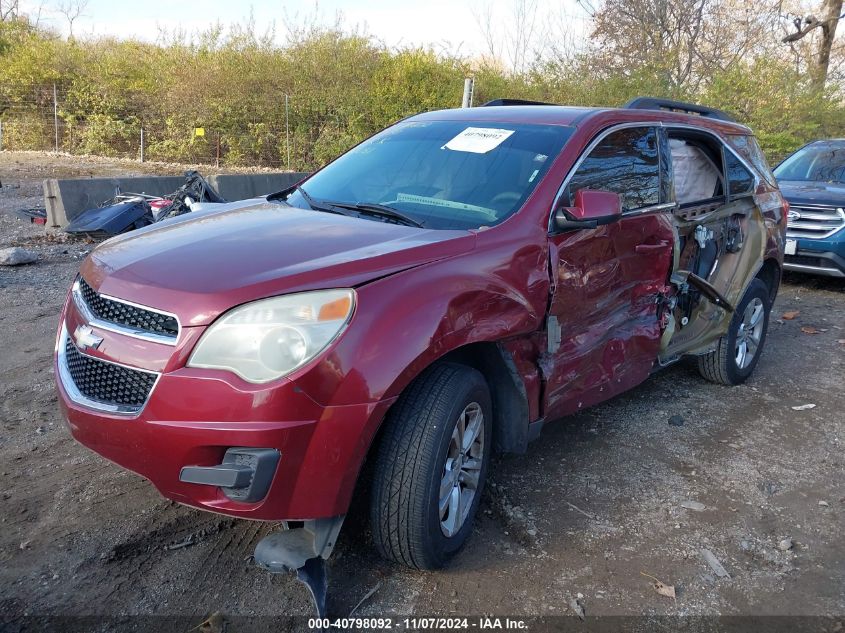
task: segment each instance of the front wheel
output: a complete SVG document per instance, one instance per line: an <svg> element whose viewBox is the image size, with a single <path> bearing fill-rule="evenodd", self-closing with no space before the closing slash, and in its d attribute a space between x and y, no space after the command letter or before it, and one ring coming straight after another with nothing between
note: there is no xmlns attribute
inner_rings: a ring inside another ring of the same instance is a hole
<svg viewBox="0 0 845 633"><path fill-rule="evenodd" d="M492 405L488 387L483 376L472 368L458 364L442 363L429 368L405 390L389 413L376 455L371 511L371 525L376 546L385 558L419 569L437 569L467 541L479 505L492 449Z"/></svg>
<svg viewBox="0 0 845 633"><path fill-rule="evenodd" d="M699 371L703 377L713 382L726 385L735 385L743 383L751 374L756 366L762 351L768 328L770 309L770 293L765 283L758 279L753 279L742 300L736 308L727 333L717 341L715 350L698 358Z"/></svg>

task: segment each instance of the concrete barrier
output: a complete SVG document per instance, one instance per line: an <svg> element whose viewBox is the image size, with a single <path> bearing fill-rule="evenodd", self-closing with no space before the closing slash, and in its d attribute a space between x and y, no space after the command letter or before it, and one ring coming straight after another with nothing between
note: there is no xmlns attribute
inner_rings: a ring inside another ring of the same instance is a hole
<svg viewBox="0 0 845 633"><path fill-rule="evenodd" d="M229 201L236 201L268 194L286 189L306 177L308 173L292 172L280 172L282 173L236 174L222 174L210 176L207 180L216 191L225 199Z"/></svg>
<svg viewBox="0 0 845 633"><path fill-rule="evenodd" d="M43 184L48 228L63 228L73 219L86 210L96 207L119 193L144 193L149 195L162 196L172 193L184 183L184 176L145 177L60 179L47 179ZM221 174L208 177L207 181L225 200L234 201L264 195L285 189L305 177L308 173L292 172L245 174Z"/></svg>

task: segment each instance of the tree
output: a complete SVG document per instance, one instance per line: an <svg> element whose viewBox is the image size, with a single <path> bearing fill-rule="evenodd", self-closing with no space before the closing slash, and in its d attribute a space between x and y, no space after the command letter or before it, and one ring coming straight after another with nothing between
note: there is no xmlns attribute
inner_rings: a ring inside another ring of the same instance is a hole
<svg viewBox="0 0 845 633"><path fill-rule="evenodd" d="M831 60L831 54L835 40L838 23L844 17L843 10L843 0L823 0L820 13L822 17L817 19L814 14L803 16L796 16L793 21L795 31L785 36L781 41L793 46L795 42L802 40L811 34L819 33L809 64L809 72L813 86L817 89L823 88L827 82Z"/></svg>
<svg viewBox="0 0 845 633"><path fill-rule="evenodd" d="M68 38L73 40L73 29L75 21L82 16L87 8L89 0L61 0L57 6L57 11L64 16L68 24Z"/></svg>
<svg viewBox="0 0 845 633"><path fill-rule="evenodd" d="M777 45L772 34L778 23L778 8L766 0L607 0L596 6L593 16L594 25L592 55L612 73L630 73L647 70L660 79L668 94L694 93L709 82L714 74L751 57L770 54Z"/></svg>
<svg viewBox="0 0 845 633"><path fill-rule="evenodd" d="M0 22L10 22L17 19L19 14L19 0L0 0Z"/></svg>
<svg viewBox="0 0 845 633"><path fill-rule="evenodd" d="M487 51L488 62L501 63L506 55L508 65L513 73L520 74L527 71L532 61L532 54L537 53L537 40L540 33L540 21L538 0L511 0L509 13L504 22L506 26L500 28L490 0L485 0L473 10L476 22L484 38Z"/></svg>

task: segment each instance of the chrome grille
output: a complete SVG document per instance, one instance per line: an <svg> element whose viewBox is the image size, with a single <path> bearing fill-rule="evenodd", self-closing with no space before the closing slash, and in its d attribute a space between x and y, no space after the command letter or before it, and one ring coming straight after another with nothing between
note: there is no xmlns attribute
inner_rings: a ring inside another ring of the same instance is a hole
<svg viewBox="0 0 845 633"><path fill-rule="evenodd" d="M74 287L74 296L80 309L88 312L89 320L102 327L138 337L174 344L179 334L179 323L175 316L101 295L88 285L86 281L80 277Z"/></svg>
<svg viewBox="0 0 845 633"><path fill-rule="evenodd" d="M63 345L60 351L59 363L62 374L63 383L74 401L96 408L122 413L137 413L143 408L158 378L158 373L135 369L86 355L80 352L65 331Z"/></svg>
<svg viewBox="0 0 845 633"><path fill-rule="evenodd" d="M845 209L839 207L816 205L790 205L790 212L788 218L787 236L793 238L825 239L845 227Z"/></svg>

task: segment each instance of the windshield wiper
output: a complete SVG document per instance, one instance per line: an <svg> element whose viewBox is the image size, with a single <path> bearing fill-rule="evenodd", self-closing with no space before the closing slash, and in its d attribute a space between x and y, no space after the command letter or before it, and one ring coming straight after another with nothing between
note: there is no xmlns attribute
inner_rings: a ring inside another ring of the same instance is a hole
<svg viewBox="0 0 845 633"><path fill-rule="evenodd" d="M423 223L415 219L410 217L391 207L383 204L362 202L363 203L355 203L335 202L333 201L329 203L333 206L356 211L360 214L395 220L403 224L420 228L424 227Z"/></svg>
<svg viewBox="0 0 845 633"><path fill-rule="evenodd" d="M298 184L292 191L298 192L311 209L314 210L342 215L350 217L355 217L356 214L348 213L338 208L337 204L318 202L300 186Z"/></svg>
<svg viewBox="0 0 845 633"><path fill-rule="evenodd" d="M405 225L423 228L423 223L408 216L389 206L376 203L348 203L314 199L302 186L298 185L290 189L290 194L297 191L309 207L314 210L342 215L349 217L360 217L365 215L391 219Z"/></svg>

